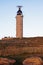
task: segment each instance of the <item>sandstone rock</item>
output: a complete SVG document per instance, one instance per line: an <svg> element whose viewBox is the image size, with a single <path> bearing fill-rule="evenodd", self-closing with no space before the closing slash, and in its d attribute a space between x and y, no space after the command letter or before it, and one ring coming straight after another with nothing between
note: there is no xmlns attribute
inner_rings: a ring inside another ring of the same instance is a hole
<svg viewBox="0 0 43 65"><path fill-rule="evenodd" d="M41 58L37 57L32 57L28 58L23 61L23 65L42 65L42 61Z"/></svg>
<svg viewBox="0 0 43 65"><path fill-rule="evenodd" d="M9 59L9 61L10 65L12 65L17 61Z"/></svg>
<svg viewBox="0 0 43 65"><path fill-rule="evenodd" d="M17 61L9 59L5 58L0 58L0 65L12 65Z"/></svg>

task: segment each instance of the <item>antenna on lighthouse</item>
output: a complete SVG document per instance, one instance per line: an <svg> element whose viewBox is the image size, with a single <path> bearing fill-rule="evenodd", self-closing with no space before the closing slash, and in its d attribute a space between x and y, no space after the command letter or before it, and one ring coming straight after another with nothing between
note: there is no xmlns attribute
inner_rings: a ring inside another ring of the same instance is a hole
<svg viewBox="0 0 43 65"><path fill-rule="evenodd" d="M20 9L23 7L21 6L16 6Z"/></svg>

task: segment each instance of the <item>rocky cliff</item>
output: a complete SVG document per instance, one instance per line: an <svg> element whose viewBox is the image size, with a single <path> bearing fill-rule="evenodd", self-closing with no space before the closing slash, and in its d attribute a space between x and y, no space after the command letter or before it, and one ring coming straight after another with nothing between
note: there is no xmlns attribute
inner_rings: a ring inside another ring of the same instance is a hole
<svg viewBox="0 0 43 65"><path fill-rule="evenodd" d="M26 58L30 57L34 57L34 56L43 58L43 37L34 37L30 38L4 38L0 40L0 57L4 57L16 59L15 60L18 62L16 63L21 65L21 62Z"/></svg>

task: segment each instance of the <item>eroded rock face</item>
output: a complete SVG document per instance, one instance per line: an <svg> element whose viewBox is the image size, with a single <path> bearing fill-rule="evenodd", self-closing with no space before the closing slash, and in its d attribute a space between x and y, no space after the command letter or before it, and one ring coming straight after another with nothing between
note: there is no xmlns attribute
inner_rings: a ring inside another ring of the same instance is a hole
<svg viewBox="0 0 43 65"><path fill-rule="evenodd" d="M23 65L42 65L42 59L38 57L31 57L29 58L28 58L23 61Z"/></svg>
<svg viewBox="0 0 43 65"><path fill-rule="evenodd" d="M17 61L10 59L4 58L0 58L0 65L12 65Z"/></svg>
<svg viewBox="0 0 43 65"><path fill-rule="evenodd" d="M12 65L17 61L9 59L9 61L10 65Z"/></svg>

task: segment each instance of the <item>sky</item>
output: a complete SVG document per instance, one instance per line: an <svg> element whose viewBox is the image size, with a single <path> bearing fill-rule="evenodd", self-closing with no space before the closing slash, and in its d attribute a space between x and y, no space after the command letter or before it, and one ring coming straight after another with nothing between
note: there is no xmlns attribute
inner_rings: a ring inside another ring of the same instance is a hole
<svg viewBox="0 0 43 65"><path fill-rule="evenodd" d="M6 37L10 37L8 36L12 37L16 37L16 16L18 8L17 7L18 5L23 6L21 10L22 10L23 14L23 36L26 37L32 37L43 36L43 0L0 0L0 38Z"/></svg>

